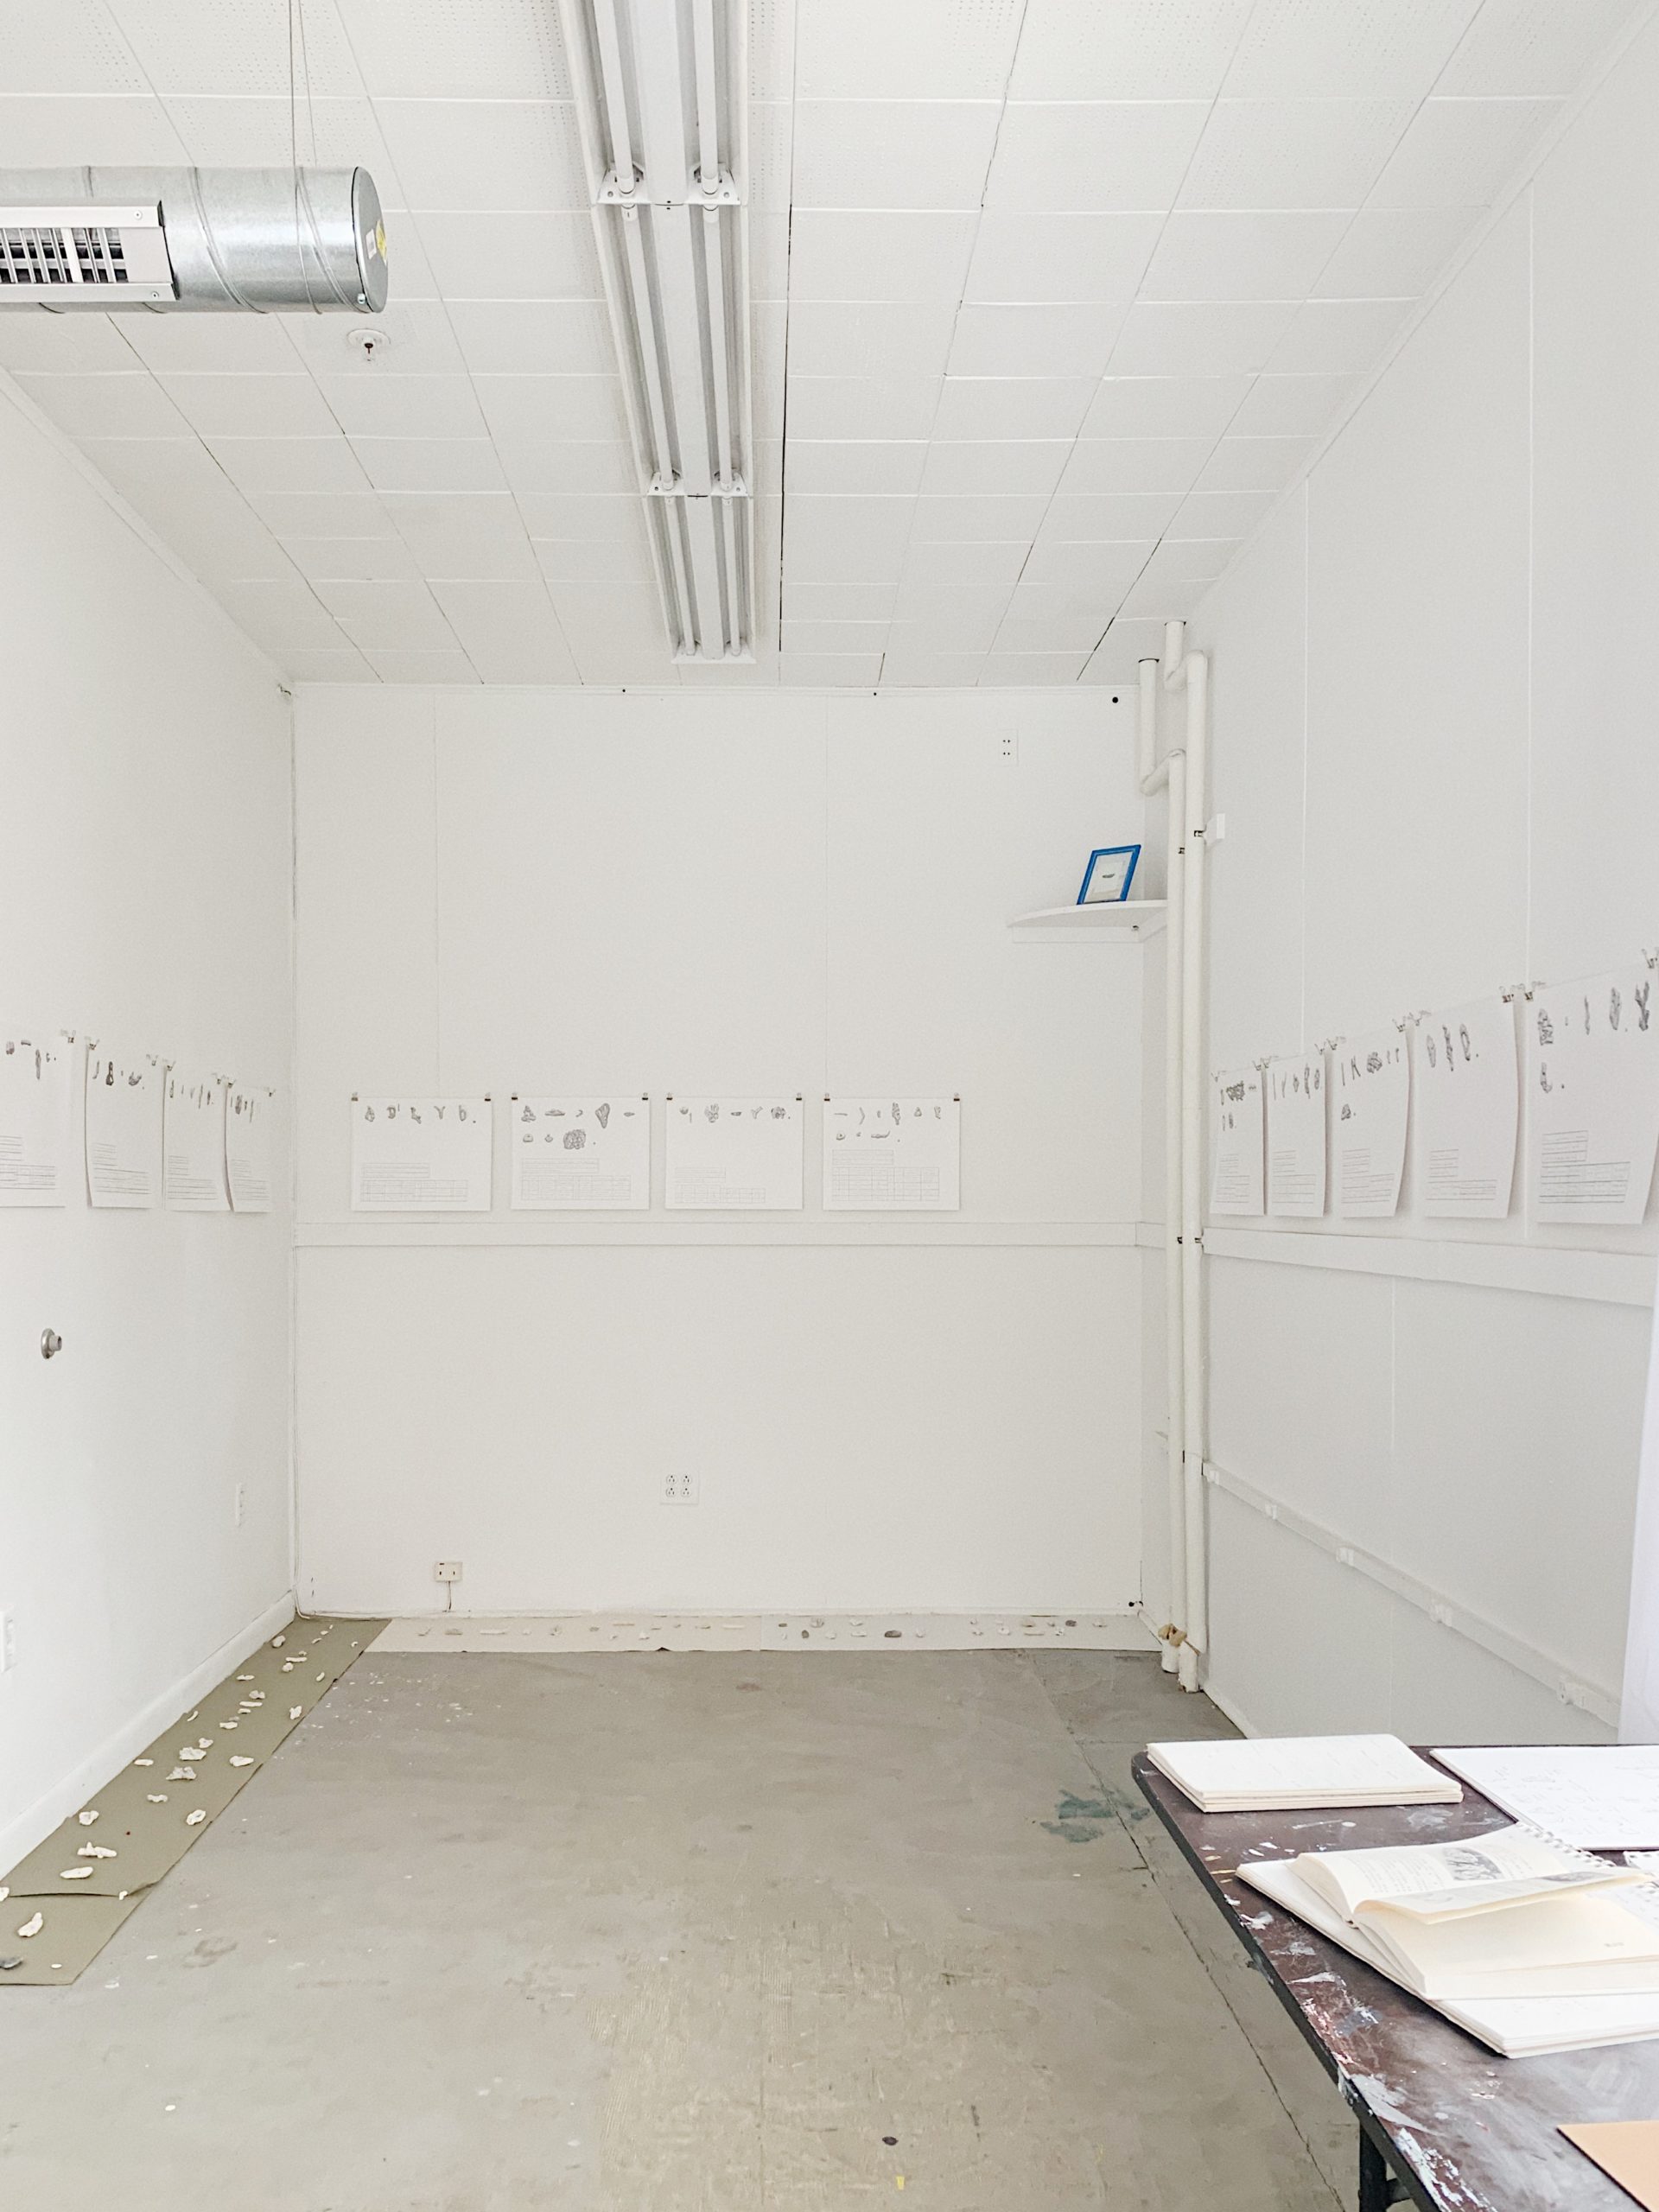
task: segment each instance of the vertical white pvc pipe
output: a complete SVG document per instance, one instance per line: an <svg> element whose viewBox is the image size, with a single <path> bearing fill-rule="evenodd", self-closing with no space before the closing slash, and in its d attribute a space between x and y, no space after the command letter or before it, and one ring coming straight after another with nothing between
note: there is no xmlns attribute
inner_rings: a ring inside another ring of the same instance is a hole
<svg viewBox="0 0 1659 2212"><path fill-rule="evenodd" d="M1184 1199L1182 1230L1185 1594L1181 1677L1184 1688L1197 1688L1197 1659L1207 1648L1204 1469L1207 1452L1202 1256L1205 1091L1204 1071L1204 965L1206 896L1207 741L1208 658L1193 652L1182 663L1186 692L1185 861L1184 884L1182 1132Z"/></svg>

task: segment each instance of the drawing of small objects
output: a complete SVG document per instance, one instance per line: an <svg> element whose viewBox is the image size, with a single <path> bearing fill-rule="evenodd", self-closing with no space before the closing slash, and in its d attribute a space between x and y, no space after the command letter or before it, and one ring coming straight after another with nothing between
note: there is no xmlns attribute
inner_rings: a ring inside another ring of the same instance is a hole
<svg viewBox="0 0 1659 2212"><path fill-rule="evenodd" d="M595 1118L602 1131L607 1127L612 1109L608 1103L601 1103L596 1106L594 1111Z"/></svg>
<svg viewBox="0 0 1659 2212"><path fill-rule="evenodd" d="M459 1122L467 1122L469 1119L468 1109L462 1103L457 1109Z"/></svg>
<svg viewBox="0 0 1659 2212"><path fill-rule="evenodd" d="M1351 1103L1344 1102L1342 1106L1339 1118L1344 1121L1353 1119L1353 1109Z"/></svg>
<svg viewBox="0 0 1659 2212"><path fill-rule="evenodd" d="M1472 1062L1472 1054L1471 1039L1466 1025L1460 1025L1459 1038L1465 1062Z"/></svg>
<svg viewBox="0 0 1659 2212"><path fill-rule="evenodd" d="M1592 1020L1590 1001L1586 994L1582 1000L1583 1010L1584 1032L1586 1036L1592 1034Z"/></svg>
<svg viewBox="0 0 1659 2212"><path fill-rule="evenodd" d="M787 1109L781 1106L773 1106L771 1109L771 1117L776 1121L785 1120L787 1116Z"/></svg>
<svg viewBox="0 0 1659 2212"><path fill-rule="evenodd" d="M1650 1015L1650 979L1644 979L1637 988L1633 995L1637 1013L1638 1031L1644 1032L1649 1028Z"/></svg>
<svg viewBox="0 0 1659 2212"><path fill-rule="evenodd" d="M942 1106L936 1104L933 1109L934 1119L942 1121Z"/></svg>
<svg viewBox="0 0 1659 2212"><path fill-rule="evenodd" d="M1448 1027L1442 1025L1442 1035L1446 1065L1449 1071L1453 1071L1455 1067L1455 1059L1452 1036Z"/></svg>
<svg viewBox="0 0 1659 2212"><path fill-rule="evenodd" d="M1552 1091L1554 1087L1549 1076L1547 1063L1540 1062L1540 1076L1541 1088L1547 1093Z"/></svg>
<svg viewBox="0 0 1659 2212"><path fill-rule="evenodd" d="M566 1118L566 1109L555 1107L550 1107L548 1110L549 1117L554 1119L560 1119Z"/></svg>
<svg viewBox="0 0 1659 2212"><path fill-rule="evenodd" d="M1426 1033L1426 1048L1429 1064L1432 1069L1439 1065L1434 1039L1432 1033Z"/></svg>
<svg viewBox="0 0 1659 2212"><path fill-rule="evenodd" d="M1554 1033L1553 1022L1547 1008L1541 1005L1537 1011L1537 1023L1538 1037L1541 1046L1552 1045L1554 1039Z"/></svg>
<svg viewBox="0 0 1659 2212"><path fill-rule="evenodd" d="M396 1120L398 1110L397 1105L391 1104L385 1108L385 1117L388 1123Z"/></svg>
<svg viewBox="0 0 1659 2212"><path fill-rule="evenodd" d="M1609 1014L1610 1027L1616 1032L1619 1027L1622 1011L1622 996L1616 985L1610 991Z"/></svg>
<svg viewBox="0 0 1659 2212"><path fill-rule="evenodd" d="M718 1103L711 1103L704 1108L705 1119L711 1125L716 1123L720 1117L721 1109Z"/></svg>
<svg viewBox="0 0 1659 2212"><path fill-rule="evenodd" d="M115 1078L115 1070L113 1062L108 1063L105 1080L105 1087L114 1087Z"/></svg>
<svg viewBox="0 0 1659 2212"><path fill-rule="evenodd" d="M751 1118L759 1119L763 1110L763 1107L758 1104L750 1109Z"/></svg>
<svg viewBox="0 0 1659 2212"><path fill-rule="evenodd" d="M423 1116L420 1109L416 1106L411 1105L410 1109L410 1118L415 1124L419 1125L423 1122Z"/></svg>
<svg viewBox="0 0 1659 2212"><path fill-rule="evenodd" d="M520 1120L524 1122L533 1122L537 1117L534 1110L530 1105L526 1104L521 1108Z"/></svg>
<svg viewBox="0 0 1659 2212"><path fill-rule="evenodd" d="M527 1146L533 1146L535 1140L533 1132L526 1131L521 1134L521 1144Z"/></svg>
<svg viewBox="0 0 1659 2212"><path fill-rule="evenodd" d="M1368 1054L1366 1063L1366 1072L1374 1073L1381 1071L1384 1065L1382 1057L1379 1052L1373 1051Z"/></svg>
<svg viewBox="0 0 1659 2212"><path fill-rule="evenodd" d="M577 1151L585 1147L587 1138L586 1131L580 1128L572 1128L563 1133L563 1142L564 1150Z"/></svg>
<svg viewBox="0 0 1659 2212"><path fill-rule="evenodd" d="M436 1118L441 1123L443 1119L446 1110L445 1105L442 1103L435 1103L434 1109ZM418 1121L420 1117L419 1113L416 1111L415 1117Z"/></svg>

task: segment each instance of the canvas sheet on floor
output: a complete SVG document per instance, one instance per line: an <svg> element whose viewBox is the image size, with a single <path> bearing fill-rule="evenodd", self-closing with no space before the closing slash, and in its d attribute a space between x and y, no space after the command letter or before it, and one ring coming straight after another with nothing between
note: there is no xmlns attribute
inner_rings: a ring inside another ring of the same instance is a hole
<svg viewBox="0 0 1659 2212"><path fill-rule="evenodd" d="M1422 1017L1418 1025L1416 1065L1412 1077L1413 1103L1417 1126L1416 1166L1423 1210L1429 1217L1500 1219L1509 1213L1514 1179L1519 1103L1518 1065L1514 1009L1504 999L1494 996Z"/></svg>
<svg viewBox="0 0 1659 2212"><path fill-rule="evenodd" d="M892 1099L833 1097L825 1100L823 1125L823 1203L826 1211L943 1211L960 1208L960 1103L954 1098Z"/></svg>
<svg viewBox="0 0 1659 2212"><path fill-rule="evenodd" d="M510 1104L511 1205L514 1210L642 1210L649 1207L651 1194L651 1111L648 1099L637 1095L513 1097Z"/></svg>
<svg viewBox="0 0 1659 2212"><path fill-rule="evenodd" d="M1319 1217L1325 1211L1326 1174L1326 1113L1324 1056L1317 1052L1269 1061L1264 1072L1267 1167L1266 1212L1272 1217Z"/></svg>
<svg viewBox="0 0 1659 2212"><path fill-rule="evenodd" d="M761 1098L672 1097L669 1100L666 1134L666 1205L671 1210L801 1210L804 1205L804 1107L799 1097L776 1096Z"/></svg>
<svg viewBox="0 0 1659 2212"><path fill-rule="evenodd" d="M163 1069L149 1056L94 1045L88 1052L85 1099L85 1144L88 1198L94 1208L149 1208L156 1203L161 1163Z"/></svg>
<svg viewBox="0 0 1659 2212"><path fill-rule="evenodd" d="M376 1097L353 1099L352 1105L352 1206L353 1211L385 1213L489 1211L492 1204L493 1113L489 1098Z"/></svg>
<svg viewBox="0 0 1659 2212"><path fill-rule="evenodd" d="M1645 1216L1659 1138L1659 1025L1654 1021L1654 974L1645 966L1535 991L1527 1008L1529 1101L1529 1202L1531 1218L1540 1223L1636 1226Z"/></svg>
<svg viewBox="0 0 1659 2212"><path fill-rule="evenodd" d="M1261 1071L1253 1067L1214 1077L1216 1130L1210 1209L1215 1215L1241 1217L1262 1217L1265 1205L1263 1089Z"/></svg>
<svg viewBox="0 0 1659 2212"><path fill-rule="evenodd" d="M1338 1041L1329 1059L1333 1211L1342 1219L1389 1218L1397 1212L1406 1159L1410 1107L1410 1052L1402 1030L1391 1026Z"/></svg>
<svg viewBox="0 0 1659 2212"><path fill-rule="evenodd" d="M9 1036L0 1039L0 1207L60 1207L67 1203L73 1152L72 1076L75 1046L60 1034L51 1039Z"/></svg>
<svg viewBox="0 0 1659 2212"><path fill-rule="evenodd" d="M268 1090L231 1084L226 1107L226 1156L228 1188L232 1208L238 1213L266 1213L271 1211L273 1190L271 1129L276 1102Z"/></svg>
<svg viewBox="0 0 1659 2212"><path fill-rule="evenodd" d="M203 1212L229 1211L230 1198L226 1179L226 1084L216 1077L173 1065L163 1071L163 1198L168 1210Z"/></svg>

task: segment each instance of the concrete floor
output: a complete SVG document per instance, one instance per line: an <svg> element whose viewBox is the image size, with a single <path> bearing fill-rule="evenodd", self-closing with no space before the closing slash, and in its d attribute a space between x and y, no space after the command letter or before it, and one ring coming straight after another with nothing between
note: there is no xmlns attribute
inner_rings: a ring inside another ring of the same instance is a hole
<svg viewBox="0 0 1659 2212"><path fill-rule="evenodd" d="M1350 2200L1353 2139L1338 2099L1138 1803L1127 1760L1148 1735L1233 1732L1211 1706L1175 1691L1154 1659L1091 1654L369 1656L345 1679L73 1988L0 1993L0 2201L35 2212L837 2212L904 2196L915 2212L1326 2212Z"/></svg>

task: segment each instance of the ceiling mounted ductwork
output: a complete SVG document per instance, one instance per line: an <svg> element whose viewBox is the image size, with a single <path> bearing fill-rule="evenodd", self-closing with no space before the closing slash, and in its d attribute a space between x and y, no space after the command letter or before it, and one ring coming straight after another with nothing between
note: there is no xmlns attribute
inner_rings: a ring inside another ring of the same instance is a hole
<svg viewBox="0 0 1659 2212"><path fill-rule="evenodd" d="M364 168L87 168L0 172L0 308L114 310L378 313L388 296L387 245L380 201L372 176Z"/></svg>

